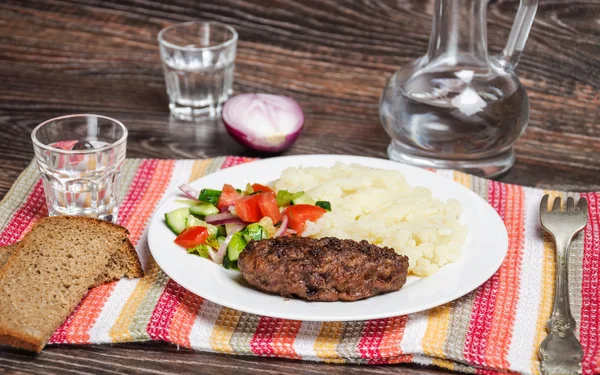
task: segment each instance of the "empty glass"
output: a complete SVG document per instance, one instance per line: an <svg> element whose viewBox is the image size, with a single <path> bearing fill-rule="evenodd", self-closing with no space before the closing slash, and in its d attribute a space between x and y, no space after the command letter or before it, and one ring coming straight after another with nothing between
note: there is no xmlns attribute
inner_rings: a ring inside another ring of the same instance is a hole
<svg viewBox="0 0 600 375"><path fill-rule="evenodd" d="M197 118L215 118L220 114L221 106L228 98L232 92L234 64L236 54L237 32L230 26L216 22L187 22L170 26L159 32L158 38L163 66L166 86L169 99L169 107L173 115L179 119L188 120L193 120Z"/></svg>
<svg viewBox="0 0 600 375"><path fill-rule="evenodd" d="M42 176L49 216L62 215L87 216L114 222L117 218L119 198L119 174L126 152L127 128L120 122L108 117L89 114L81 114L53 118L42 123L33 130L32 135L36 161Z"/></svg>

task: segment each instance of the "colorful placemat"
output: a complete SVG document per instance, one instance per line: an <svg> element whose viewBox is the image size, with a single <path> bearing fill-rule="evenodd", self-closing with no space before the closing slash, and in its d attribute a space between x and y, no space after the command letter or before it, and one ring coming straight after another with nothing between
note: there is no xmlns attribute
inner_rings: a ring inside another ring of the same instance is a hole
<svg viewBox="0 0 600 375"><path fill-rule="evenodd" d="M436 172L473 190L489 202L505 221L509 235L509 249L504 263L495 275L475 291L453 302L425 312L379 320L350 322L305 322L277 319L247 314L217 305L188 292L163 273L150 256L147 241L147 223L162 199L181 184L221 169L252 160L239 157L220 157L206 160L177 160L127 159L122 170L121 203L118 222L128 228L146 271L145 278L110 283L91 290L51 339L51 343L108 343L159 340L202 351L320 361L336 363L389 364L408 362L437 366L461 372L489 374L501 372L538 373L538 348L547 333L545 327L552 308L555 267L554 248L548 236L542 236L538 216L540 198L547 192L555 196L585 196L589 203L589 222L584 234L577 237L571 248L570 273L572 310L578 326L578 334L584 349L583 374L600 373L600 222L599 193L582 194L543 190L495 182L452 171ZM24 171L0 205L0 246L15 243L29 230L34 222L47 215L43 190L37 169L33 163Z"/></svg>

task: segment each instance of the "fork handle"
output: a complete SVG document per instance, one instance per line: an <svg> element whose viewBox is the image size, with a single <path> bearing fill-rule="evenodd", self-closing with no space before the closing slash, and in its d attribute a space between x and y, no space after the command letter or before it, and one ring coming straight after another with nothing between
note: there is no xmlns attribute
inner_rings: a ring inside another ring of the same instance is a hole
<svg viewBox="0 0 600 375"><path fill-rule="evenodd" d="M569 297L568 276L568 251L572 237L559 236L554 238L556 246L556 264L555 287L555 294L553 311L551 316L547 323L550 331L564 337L567 333L573 333L576 327L576 323L571 313Z"/></svg>

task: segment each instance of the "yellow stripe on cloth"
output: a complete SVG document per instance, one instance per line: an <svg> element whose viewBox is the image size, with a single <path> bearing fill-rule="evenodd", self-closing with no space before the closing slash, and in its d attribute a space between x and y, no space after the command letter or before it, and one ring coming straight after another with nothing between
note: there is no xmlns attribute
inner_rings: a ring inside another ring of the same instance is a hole
<svg viewBox="0 0 600 375"><path fill-rule="evenodd" d="M208 167L211 163L211 159L206 159L204 160L198 160L194 162L189 180L190 182L204 176Z"/></svg>
<svg viewBox="0 0 600 375"><path fill-rule="evenodd" d="M433 364L440 366L443 365L437 363L438 359L445 357L443 350L444 343L446 342L448 329L450 322L452 309L451 304L446 304L429 310L428 321L426 331L422 341L422 346L425 354L432 357Z"/></svg>
<svg viewBox="0 0 600 375"><path fill-rule="evenodd" d="M209 343L212 350L219 352L231 354L235 354L235 350L231 344L231 338L232 338L241 316L242 312L234 310L229 308L223 307L220 312L218 317L214 325L214 327L209 339Z"/></svg>
<svg viewBox="0 0 600 375"><path fill-rule="evenodd" d="M109 332L111 339L116 342L122 341L124 342L133 341L133 339L129 328L134 318L139 307L147 296L148 292L156 280L160 271L160 269L154 260L150 259L148 263L148 267L143 278L139 280L130 298L125 304L115 323Z"/></svg>
<svg viewBox="0 0 600 375"><path fill-rule="evenodd" d="M324 322L314 345L314 349L318 357L323 358L326 363L343 363L345 362L339 355L336 349L342 336L344 328L344 322Z"/></svg>

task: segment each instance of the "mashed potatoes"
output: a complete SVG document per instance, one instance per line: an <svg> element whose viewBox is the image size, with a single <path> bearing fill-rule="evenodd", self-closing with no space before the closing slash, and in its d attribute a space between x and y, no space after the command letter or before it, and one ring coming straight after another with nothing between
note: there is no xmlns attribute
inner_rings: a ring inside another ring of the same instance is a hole
<svg viewBox="0 0 600 375"><path fill-rule="evenodd" d="M435 273L439 268L460 258L467 231L466 227L458 222L462 209L456 200L443 201L433 197L429 189L409 186L402 174L396 171L374 169L362 166L338 163L333 168L313 167L286 169L278 180L273 183L277 190L285 189L291 192L304 191L315 199L331 202L332 211L327 213L315 223L308 223L303 236L346 238L356 240L367 240L376 245L392 247L399 253L409 257L409 272L419 276L426 276Z"/></svg>

